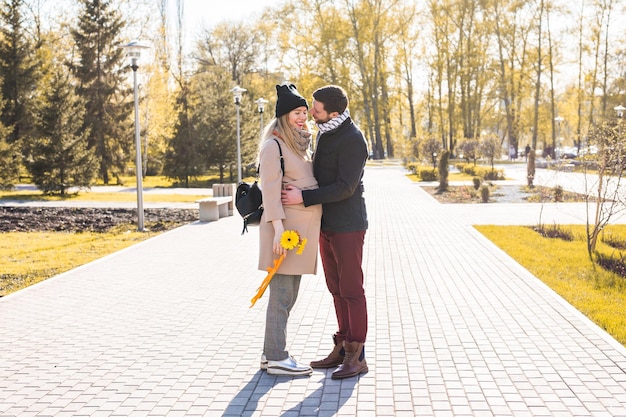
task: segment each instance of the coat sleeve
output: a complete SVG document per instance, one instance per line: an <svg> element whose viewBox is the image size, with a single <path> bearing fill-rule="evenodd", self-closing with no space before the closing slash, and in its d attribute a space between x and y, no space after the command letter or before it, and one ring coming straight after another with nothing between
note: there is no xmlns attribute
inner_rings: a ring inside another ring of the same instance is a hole
<svg viewBox="0 0 626 417"><path fill-rule="evenodd" d="M285 219L286 217L281 201L282 178L283 174L281 170L279 149L276 141L270 139L265 141L261 147L259 155L259 166L260 164L259 175L263 199L264 215L265 222L270 222L274 220Z"/></svg>

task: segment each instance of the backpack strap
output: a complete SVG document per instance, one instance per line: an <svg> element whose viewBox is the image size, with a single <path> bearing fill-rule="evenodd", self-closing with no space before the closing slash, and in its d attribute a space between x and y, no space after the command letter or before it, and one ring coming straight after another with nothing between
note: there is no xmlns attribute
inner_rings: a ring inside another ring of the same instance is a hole
<svg viewBox="0 0 626 417"><path fill-rule="evenodd" d="M280 159L281 170L284 176L285 171L284 164L284 159L281 146L279 142L275 137L274 140L277 144L279 149ZM260 170L260 163L257 167L256 173L258 178Z"/></svg>
<svg viewBox="0 0 626 417"><path fill-rule="evenodd" d="M276 138L274 138L274 140L277 144L279 149L280 157L281 170L284 176L285 171L284 166L284 159L281 146L280 145L280 144Z"/></svg>

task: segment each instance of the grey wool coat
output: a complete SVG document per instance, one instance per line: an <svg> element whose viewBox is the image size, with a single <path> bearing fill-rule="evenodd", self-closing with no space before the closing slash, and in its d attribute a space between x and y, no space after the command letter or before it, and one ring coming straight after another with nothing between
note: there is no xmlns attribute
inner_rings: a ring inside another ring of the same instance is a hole
<svg viewBox="0 0 626 417"><path fill-rule="evenodd" d="M302 189L316 189L318 185L313 173L312 162L304 160L292 152L280 138L273 136L264 141L261 145L259 156L259 176L263 199L264 211L261 220L259 234L259 269L265 271L274 265L273 261L279 257L274 255L272 250L274 235L273 220L282 219L285 230L294 230L299 233L301 240L306 238L307 242L302 254L296 254L297 249L288 251L277 273L289 275L316 274L317 268L318 246L322 212L322 206L316 204L305 208L303 204L291 205L281 205L281 191L283 187L290 184ZM280 156L279 149L274 137L278 140L283 153L285 172L281 173Z"/></svg>

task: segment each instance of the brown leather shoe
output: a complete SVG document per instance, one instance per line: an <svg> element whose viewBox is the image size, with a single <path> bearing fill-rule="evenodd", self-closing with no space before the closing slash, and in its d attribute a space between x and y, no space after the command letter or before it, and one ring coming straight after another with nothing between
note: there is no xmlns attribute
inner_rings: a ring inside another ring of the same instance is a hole
<svg viewBox="0 0 626 417"><path fill-rule="evenodd" d="M363 343L357 342L344 342L345 356L343 363L332 373L332 379L342 379L351 377L368 372L368 367L365 358L360 359L364 349Z"/></svg>
<svg viewBox="0 0 626 417"><path fill-rule="evenodd" d="M323 359L311 362L310 364L311 368L324 369L336 367L343 363L345 354L342 342L337 344L335 336L333 336L333 340L335 344L333 349L331 353L327 357Z"/></svg>

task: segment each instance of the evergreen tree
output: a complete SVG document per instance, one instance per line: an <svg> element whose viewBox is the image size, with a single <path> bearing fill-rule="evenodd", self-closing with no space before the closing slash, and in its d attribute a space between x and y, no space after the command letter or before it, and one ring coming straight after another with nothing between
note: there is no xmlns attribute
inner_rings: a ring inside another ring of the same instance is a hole
<svg viewBox="0 0 626 417"><path fill-rule="evenodd" d="M99 166L99 174L105 184L109 183L111 174L119 177L125 166L131 153L133 143L129 116L132 112L132 103L119 97L124 95L119 86L125 81L122 76L124 53L120 47L119 36L124 24L119 12L114 8L111 0L81 0L82 12L79 17L76 29L72 30L72 35L78 50L79 60L71 66L79 82L77 93L85 100L86 110L84 121L84 129L89 132L88 147L94 150Z"/></svg>
<svg viewBox="0 0 626 417"><path fill-rule="evenodd" d="M19 172L19 166L18 162L19 154L17 151L17 145L14 143L8 143L7 138L9 134L9 129L8 129L0 123L0 189L11 189L18 180Z"/></svg>
<svg viewBox="0 0 626 417"><path fill-rule="evenodd" d="M206 165L218 168L220 173L220 182L224 182L225 176L224 168L228 166L237 167L236 110L231 92L223 87L229 84L230 80L227 72L216 68L211 71L198 74L193 78L192 83L196 98L191 117L194 135L199 145ZM244 152L244 115L246 106L240 105L240 134L242 157L242 165L245 161ZM256 152L258 147L256 139L254 148Z"/></svg>
<svg viewBox="0 0 626 417"><path fill-rule="evenodd" d="M82 187L89 187L96 172L97 166L93 151L87 147L88 131L83 130L83 120L85 112L84 104L76 94L73 87L68 79L68 75L59 68L51 77L50 85L46 88L42 98L42 105L38 110L35 125L36 134L30 142L30 157L26 164L33 181L44 193L53 193L58 192L63 195L69 187L75 186Z"/></svg>
<svg viewBox="0 0 626 417"><path fill-rule="evenodd" d="M164 174L169 177L176 179L183 183L187 188L191 179L204 173L206 168L205 159L202 154L202 148L194 133L191 118L191 113L189 84L185 83L180 90L177 105L180 110L178 123L176 124L174 136L171 140L165 156Z"/></svg>
<svg viewBox="0 0 626 417"><path fill-rule="evenodd" d="M26 6L24 0L7 0L0 5L0 77L2 81L0 85L0 91L4 100L0 120L10 131L6 139L8 143L15 143L29 134L30 127L29 116L30 112L29 107L32 95L37 86L39 72L34 43L28 36L27 24L22 12Z"/></svg>

